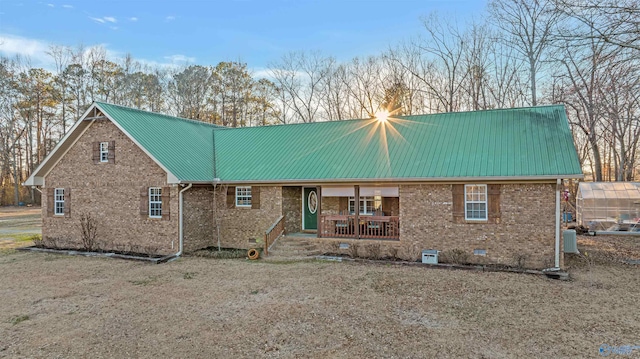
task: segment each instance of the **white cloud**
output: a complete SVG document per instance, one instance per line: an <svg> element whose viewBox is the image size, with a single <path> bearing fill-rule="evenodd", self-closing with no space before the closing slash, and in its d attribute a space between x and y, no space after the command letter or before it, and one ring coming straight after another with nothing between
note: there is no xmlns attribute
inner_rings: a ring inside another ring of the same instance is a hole
<svg viewBox="0 0 640 359"><path fill-rule="evenodd" d="M167 21L171 21L175 20L175 16L166 16L165 20Z"/></svg>
<svg viewBox="0 0 640 359"><path fill-rule="evenodd" d="M30 58L34 64L41 64L51 61L46 53L50 44L43 41L5 34L0 34L0 54L11 57L18 55Z"/></svg>
<svg viewBox="0 0 640 359"><path fill-rule="evenodd" d="M12 35L0 33L0 55L10 57L19 56L28 58L32 67L40 67L52 72L55 71L55 62L48 53L50 45L57 45L51 42ZM194 63L196 58L178 54L164 57L165 61L160 62L158 61L139 58L134 58L137 62L152 68L178 69L185 65ZM124 52L108 49L106 44L96 44L83 47L85 59L92 49L100 47L105 51L106 58L117 63L126 56ZM73 51L78 51L74 47Z"/></svg>
<svg viewBox="0 0 640 359"><path fill-rule="evenodd" d="M117 23L117 19L113 17L108 16L102 17L93 17L89 16L90 19L97 23L104 24L108 22L111 23Z"/></svg>
<svg viewBox="0 0 640 359"><path fill-rule="evenodd" d="M180 63L184 64L189 63L194 63L196 59L195 57L190 57L180 54L173 54L175 55L166 56L163 58L172 62L170 63L176 64L180 64Z"/></svg>
<svg viewBox="0 0 640 359"><path fill-rule="evenodd" d="M92 20L98 23L100 23L104 24L105 22L105 20L101 18L90 17L88 17Z"/></svg>
<svg viewBox="0 0 640 359"><path fill-rule="evenodd" d="M52 8L56 6L55 5L50 3L48 3L47 6L52 7Z"/></svg>
<svg viewBox="0 0 640 359"><path fill-rule="evenodd" d="M275 79L274 78L272 71L266 68L253 68L249 70L253 78L258 79L263 78L271 80Z"/></svg>
<svg viewBox="0 0 640 359"><path fill-rule="evenodd" d="M116 26L110 26L110 29L114 30L118 30L118 27Z"/></svg>
<svg viewBox="0 0 640 359"><path fill-rule="evenodd" d="M0 33L0 55L9 57L20 56L28 59L31 66L43 68L49 71L55 71L55 62L48 53L49 47L57 44L42 40L22 37L13 35ZM84 56L86 57L92 49L100 47L104 52L108 60L116 61L124 57L124 53L107 49L107 44L95 44L88 46L84 46L83 49ZM73 52L78 51L74 47Z"/></svg>
<svg viewBox="0 0 640 359"><path fill-rule="evenodd" d="M75 8L71 5L66 4L61 6L64 8L66 8L70 9Z"/></svg>
<svg viewBox="0 0 640 359"><path fill-rule="evenodd" d="M138 21L138 18L136 17L130 17L129 20L133 22Z"/></svg>

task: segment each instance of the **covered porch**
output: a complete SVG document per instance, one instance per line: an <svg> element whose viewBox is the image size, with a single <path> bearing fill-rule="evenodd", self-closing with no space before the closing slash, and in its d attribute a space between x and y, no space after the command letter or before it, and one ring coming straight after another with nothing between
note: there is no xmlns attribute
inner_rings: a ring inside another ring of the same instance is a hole
<svg viewBox="0 0 640 359"><path fill-rule="evenodd" d="M397 186L381 185L359 185L343 186L325 185L327 186L307 187L302 188L302 231L315 231L318 238L382 239L387 240L399 240L400 236L399 203L399 192Z"/></svg>

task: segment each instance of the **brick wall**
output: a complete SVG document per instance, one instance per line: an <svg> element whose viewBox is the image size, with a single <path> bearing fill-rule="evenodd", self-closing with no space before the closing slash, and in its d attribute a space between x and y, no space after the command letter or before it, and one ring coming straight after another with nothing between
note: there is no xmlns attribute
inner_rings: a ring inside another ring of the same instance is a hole
<svg viewBox="0 0 640 359"><path fill-rule="evenodd" d="M524 255L526 268L541 268L553 266L555 250L555 184L506 184L501 186L500 205L501 219L499 224L477 223L454 224L452 213L452 185L400 185L400 240L405 244L410 244L422 249L436 249L441 251L459 249L468 253L473 261L515 265L519 255ZM484 249L488 252L486 257L473 256L474 249Z"/></svg>
<svg viewBox="0 0 640 359"><path fill-rule="evenodd" d="M215 234L214 217L213 186L195 186L183 192L183 219L184 251L187 253L200 249L216 245ZM219 190L216 196L220 195Z"/></svg>
<svg viewBox="0 0 640 359"><path fill-rule="evenodd" d="M322 197L321 200L321 210L323 215L337 215L341 212L339 207L340 203L340 198L338 197Z"/></svg>
<svg viewBox="0 0 640 359"><path fill-rule="evenodd" d="M102 249L111 250L142 251L160 254L168 254L176 252L178 248L178 188L171 188L170 211L170 220L153 219L140 216L140 192L142 186L167 186L165 172L157 165L136 145L107 119L94 122L45 177L44 194L47 188L71 188L71 205L70 218L47 216L47 195L43 196L42 204L43 212L43 237L56 238L67 247L81 248L80 214L89 212L97 221L97 239ZM115 141L115 163L94 163L92 159L92 147L94 141L111 141Z"/></svg>
<svg viewBox="0 0 640 359"><path fill-rule="evenodd" d="M251 241L257 239L262 241L266 230L278 219L283 212L283 191L281 186L260 186L260 209L253 209L249 207L239 207L227 208L226 203L226 195L217 197L217 203L219 210L218 218L220 219L220 239L222 247L231 248L253 248L263 246L262 242L256 244Z"/></svg>
<svg viewBox="0 0 640 359"><path fill-rule="evenodd" d="M285 216L285 233L296 233L301 232L302 194L301 187L282 187L282 196L283 200L282 204L283 208L283 213Z"/></svg>

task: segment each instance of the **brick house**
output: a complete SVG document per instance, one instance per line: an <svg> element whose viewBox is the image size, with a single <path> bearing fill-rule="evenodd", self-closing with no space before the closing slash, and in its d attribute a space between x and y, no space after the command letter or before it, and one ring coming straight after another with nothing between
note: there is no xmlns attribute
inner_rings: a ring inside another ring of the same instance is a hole
<svg viewBox="0 0 640 359"><path fill-rule="evenodd" d="M528 268L562 267L562 254L559 250L559 193L562 180L583 177L563 106L555 106L397 117L384 120L370 119L232 129L109 104L95 102L23 184L42 188L43 238L55 239L68 247L81 246L80 215L89 214L97 221L97 237L103 249L138 251L176 255L221 243L221 247L253 248L268 228L281 219L286 233L314 233L318 243L379 243L384 250L410 246L418 249L459 250L485 262L511 264L516 257L526 255Z"/></svg>

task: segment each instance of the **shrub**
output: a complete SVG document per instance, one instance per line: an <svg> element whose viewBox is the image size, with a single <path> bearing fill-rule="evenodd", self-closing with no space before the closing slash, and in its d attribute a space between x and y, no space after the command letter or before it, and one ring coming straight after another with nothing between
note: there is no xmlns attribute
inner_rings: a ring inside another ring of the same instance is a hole
<svg viewBox="0 0 640 359"><path fill-rule="evenodd" d="M354 241L355 242L350 243L349 248L349 254L351 258L357 258L358 256L358 251L360 244Z"/></svg>
<svg viewBox="0 0 640 359"><path fill-rule="evenodd" d="M389 253L389 257L394 261L398 259L398 248L396 247L391 247L388 249Z"/></svg>
<svg viewBox="0 0 640 359"><path fill-rule="evenodd" d="M413 243L406 243L405 245L401 247L401 258L408 261L416 261L420 260L421 256L421 251L417 245Z"/></svg>
<svg viewBox="0 0 640 359"><path fill-rule="evenodd" d="M90 213L83 213L80 218L82 239L83 248L87 251L93 250L96 243L97 227L96 219L92 217Z"/></svg>
<svg viewBox="0 0 640 359"><path fill-rule="evenodd" d="M381 253L380 244L376 243L372 243L374 244L369 244L367 247L367 253L369 258L374 259L380 259L381 257Z"/></svg>
<svg viewBox="0 0 640 359"><path fill-rule="evenodd" d="M457 264L466 264L470 263L470 257L469 253L461 249L453 249L451 250L446 250L441 252L439 261L444 263Z"/></svg>
<svg viewBox="0 0 640 359"><path fill-rule="evenodd" d="M515 254L513 258L514 260L514 267L518 269L522 269L526 268L526 264L529 258L529 255L525 254Z"/></svg>
<svg viewBox="0 0 640 359"><path fill-rule="evenodd" d="M35 247L39 248L43 248L45 247L45 243L41 235L35 235L31 237L31 239L33 242Z"/></svg>

